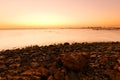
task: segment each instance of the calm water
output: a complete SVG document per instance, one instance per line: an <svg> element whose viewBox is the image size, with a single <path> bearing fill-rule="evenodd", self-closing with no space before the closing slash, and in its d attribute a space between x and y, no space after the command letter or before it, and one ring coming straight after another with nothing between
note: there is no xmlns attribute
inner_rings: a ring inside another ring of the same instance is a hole
<svg viewBox="0 0 120 80"><path fill-rule="evenodd" d="M71 42L69 43L76 42L101 42L106 41L104 42L109 41L120 41L120 30L100 30L84 29L35 29L31 30L0 30L0 50L5 49L10 49L19 47L23 47L31 45L47 45L57 43Z"/></svg>

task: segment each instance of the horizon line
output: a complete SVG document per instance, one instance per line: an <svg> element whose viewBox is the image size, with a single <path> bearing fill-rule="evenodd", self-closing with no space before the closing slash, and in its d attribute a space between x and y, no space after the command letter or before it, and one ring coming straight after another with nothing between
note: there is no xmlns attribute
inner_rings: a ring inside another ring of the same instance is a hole
<svg viewBox="0 0 120 80"><path fill-rule="evenodd" d="M106 28L110 29L108 28L112 29L110 28L115 29L120 29L120 27L85 27L73 28L69 27L67 28L0 28L0 30L16 30L20 29L18 30L22 29L20 30L29 29L91 29L102 28Z"/></svg>

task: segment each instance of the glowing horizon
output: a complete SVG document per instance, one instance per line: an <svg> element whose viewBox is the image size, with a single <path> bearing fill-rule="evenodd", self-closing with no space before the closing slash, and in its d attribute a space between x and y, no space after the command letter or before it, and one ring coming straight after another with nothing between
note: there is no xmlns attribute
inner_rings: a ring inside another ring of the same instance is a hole
<svg viewBox="0 0 120 80"><path fill-rule="evenodd" d="M42 0L0 0L0 28L65 28L69 27L74 28L93 26L116 27L120 26L120 0L81 0Z"/></svg>

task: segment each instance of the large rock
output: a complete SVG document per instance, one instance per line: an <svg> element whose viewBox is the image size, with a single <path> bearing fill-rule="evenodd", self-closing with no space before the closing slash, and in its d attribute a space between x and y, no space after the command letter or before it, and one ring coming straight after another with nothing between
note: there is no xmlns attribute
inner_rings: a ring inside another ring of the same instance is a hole
<svg viewBox="0 0 120 80"><path fill-rule="evenodd" d="M87 66L89 61L89 54L85 53L73 53L69 54L62 54L59 59L60 59L64 67L66 67L71 70L76 70L74 71L80 70Z"/></svg>

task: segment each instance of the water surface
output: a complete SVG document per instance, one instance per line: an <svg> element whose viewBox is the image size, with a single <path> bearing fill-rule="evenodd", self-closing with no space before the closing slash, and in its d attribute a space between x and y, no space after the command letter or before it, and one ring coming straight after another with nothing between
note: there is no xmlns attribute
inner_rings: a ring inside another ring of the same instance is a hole
<svg viewBox="0 0 120 80"><path fill-rule="evenodd" d="M120 30L100 30L84 29L30 29L26 30L0 30L0 50L5 49L10 49L19 47L23 47L33 45L47 45L57 43L71 42L69 43L78 42L99 42L116 41L120 41Z"/></svg>

